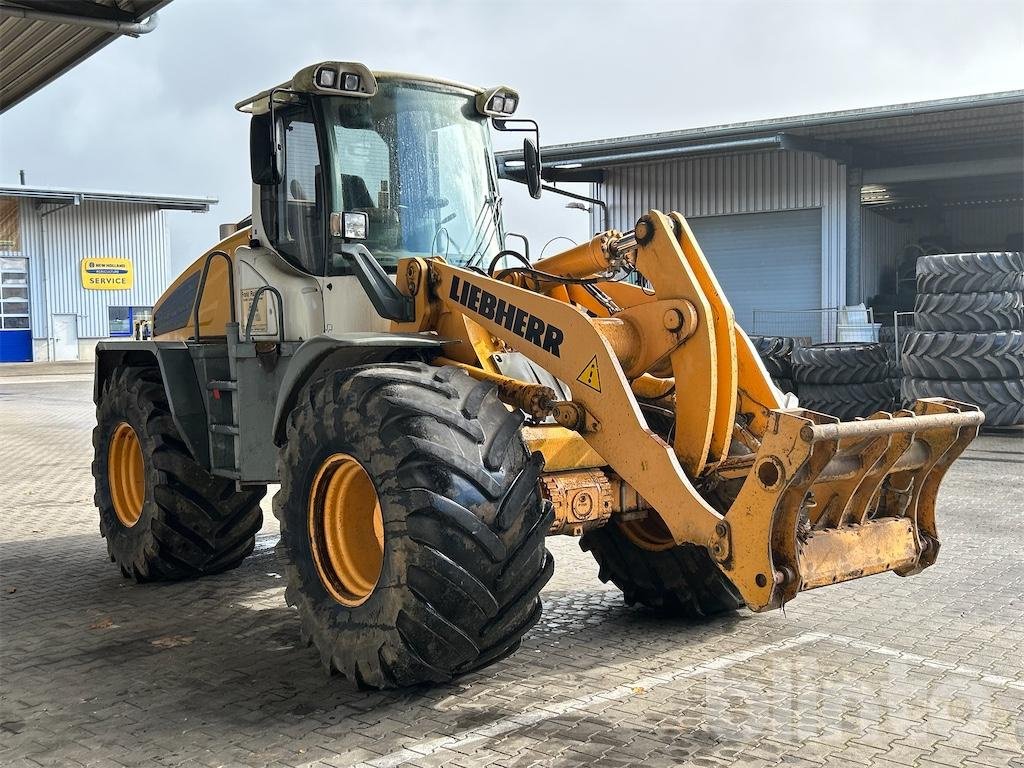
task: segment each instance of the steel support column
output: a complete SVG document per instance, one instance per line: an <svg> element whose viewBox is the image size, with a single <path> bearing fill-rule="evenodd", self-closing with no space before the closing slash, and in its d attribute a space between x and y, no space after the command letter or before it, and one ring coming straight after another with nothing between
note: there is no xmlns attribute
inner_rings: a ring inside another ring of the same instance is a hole
<svg viewBox="0 0 1024 768"><path fill-rule="evenodd" d="M846 305L855 305L866 299L862 294L862 224L861 191L863 180L863 174L860 168L847 167L846 235L845 273L846 279Z"/></svg>

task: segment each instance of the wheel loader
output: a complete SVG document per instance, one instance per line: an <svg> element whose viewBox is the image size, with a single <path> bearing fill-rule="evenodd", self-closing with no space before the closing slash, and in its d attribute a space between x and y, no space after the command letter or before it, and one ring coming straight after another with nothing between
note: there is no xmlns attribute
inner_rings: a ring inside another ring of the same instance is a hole
<svg viewBox="0 0 1024 768"><path fill-rule="evenodd" d="M277 552L287 565L287 601L298 609L303 640L315 646L325 667L363 686L380 688L449 680L508 656L541 614L540 592L554 570L544 539L553 534L576 536L630 603L661 613L698 617L741 608L762 611L781 607L800 592L890 570L904 577L934 564L939 546L934 507L940 479L977 432L984 416L972 405L934 398L852 423L800 408L773 386L682 214L644 211L629 231L609 229L561 253L535 261L506 245L490 129L536 133L536 123L513 117L520 95L510 87L479 88L413 75L371 71L359 63L328 61L304 68L291 79L236 105L249 115L253 213L174 280L153 309L153 340L99 343L95 379L95 500L111 560L136 581L191 578L232 569L252 553L267 484L281 485L272 503L282 531ZM546 187L536 137L523 141L523 162L503 172L538 196Z"/></svg>

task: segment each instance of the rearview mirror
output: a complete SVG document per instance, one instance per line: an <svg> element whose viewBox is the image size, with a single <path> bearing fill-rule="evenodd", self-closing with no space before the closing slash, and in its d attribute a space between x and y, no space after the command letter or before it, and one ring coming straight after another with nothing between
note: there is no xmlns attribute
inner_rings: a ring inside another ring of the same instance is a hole
<svg viewBox="0 0 1024 768"><path fill-rule="evenodd" d="M267 113L252 115L250 126L250 159L252 182L258 185L275 185L281 182L283 174L282 159L275 122L272 113Z"/></svg>
<svg viewBox="0 0 1024 768"><path fill-rule="evenodd" d="M536 144L532 138L525 138L523 146L524 169L526 182L530 196L534 199L540 199L542 192L541 183L541 167L540 152Z"/></svg>

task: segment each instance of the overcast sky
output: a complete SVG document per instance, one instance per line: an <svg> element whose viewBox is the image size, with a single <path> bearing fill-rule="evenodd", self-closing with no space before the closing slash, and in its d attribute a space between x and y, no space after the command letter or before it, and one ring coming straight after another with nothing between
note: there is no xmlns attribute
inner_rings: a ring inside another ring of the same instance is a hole
<svg viewBox="0 0 1024 768"><path fill-rule="evenodd" d="M508 84L521 90L519 114L539 120L544 144L670 130L744 120L1008 90L1024 86L1024 2L881 0L877 2L623 2L548 0L541 2L365 2L318 0L175 0L159 14L159 29L139 39L120 38L65 76L0 117L0 181L17 184L18 169L26 170L28 184L215 196L222 201L208 214L168 213L176 270L215 241L218 224L248 216L250 205L246 118L232 109L237 100L287 79L304 65L326 59L356 60L376 69L415 71L481 85ZM530 233L536 247L559 233L579 239L589 235L586 214L564 209L565 199L550 195L535 204L517 184L505 187L507 228Z"/></svg>

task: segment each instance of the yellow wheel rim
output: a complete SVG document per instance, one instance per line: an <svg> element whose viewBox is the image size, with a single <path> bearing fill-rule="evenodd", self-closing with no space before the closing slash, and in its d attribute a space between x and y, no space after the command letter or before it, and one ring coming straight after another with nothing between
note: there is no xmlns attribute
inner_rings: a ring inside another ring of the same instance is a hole
<svg viewBox="0 0 1024 768"><path fill-rule="evenodd" d="M141 516L146 489L144 460L141 445L137 434L131 425L126 422L120 422L114 430L108 449L108 487L116 515L120 522L127 527L135 526Z"/></svg>
<svg viewBox="0 0 1024 768"><path fill-rule="evenodd" d="M619 523L619 527L627 538L640 548L651 551L661 551L669 549L675 546L674 540L667 527L658 515L652 509L646 518Z"/></svg>
<svg viewBox="0 0 1024 768"><path fill-rule="evenodd" d="M383 565L384 533L380 503L371 479L361 464L349 454L338 453L330 456L322 463L313 482L308 503L308 527L314 564L321 582L334 599L347 606L358 606L367 600L377 585Z"/></svg>

